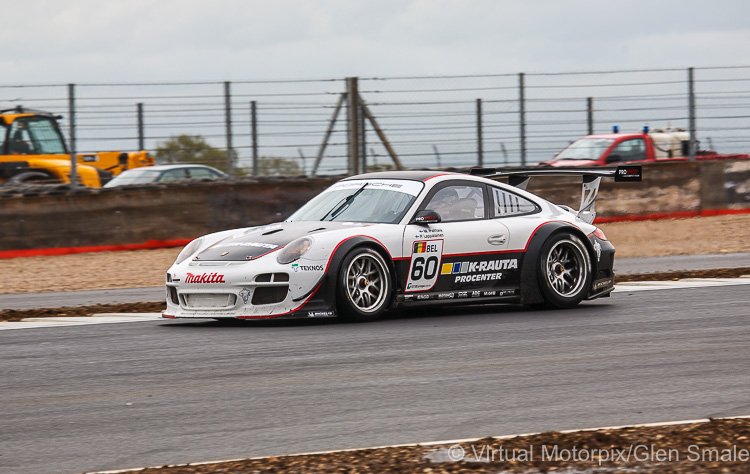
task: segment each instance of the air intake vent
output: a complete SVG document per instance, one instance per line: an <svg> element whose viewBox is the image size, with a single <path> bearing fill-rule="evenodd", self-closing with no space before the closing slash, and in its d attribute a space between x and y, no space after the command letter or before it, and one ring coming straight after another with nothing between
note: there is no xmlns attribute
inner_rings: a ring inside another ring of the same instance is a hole
<svg viewBox="0 0 750 474"><path fill-rule="evenodd" d="M270 235L279 232L280 232L284 229L278 228L280 229L274 229L264 233L261 235L267 236L265 235Z"/></svg>

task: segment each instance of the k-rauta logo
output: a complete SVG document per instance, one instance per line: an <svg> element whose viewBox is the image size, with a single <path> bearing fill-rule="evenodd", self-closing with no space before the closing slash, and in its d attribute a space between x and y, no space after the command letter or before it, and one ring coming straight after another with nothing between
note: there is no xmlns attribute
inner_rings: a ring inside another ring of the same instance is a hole
<svg viewBox="0 0 750 474"><path fill-rule="evenodd" d="M219 274L215 273L208 273L200 274L196 275L188 272L185 281L187 283L226 283L224 279L224 275Z"/></svg>

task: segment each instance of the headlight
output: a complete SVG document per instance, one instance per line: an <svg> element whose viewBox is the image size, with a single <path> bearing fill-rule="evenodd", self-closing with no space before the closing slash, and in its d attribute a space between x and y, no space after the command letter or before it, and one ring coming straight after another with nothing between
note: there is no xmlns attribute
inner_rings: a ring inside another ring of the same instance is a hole
<svg viewBox="0 0 750 474"><path fill-rule="evenodd" d="M277 262L281 264L288 264L302 257L312 246L312 239L308 237L304 237L296 240L285 246L277 256Z"/></svg>
<svg viewBox="0 0 750 474"><path fill-rule="evenodd" d="M203 241L203 238L199 238L194 240L184 247L176 259L175 264L180 264L197 251L200 247Z"/></svg>

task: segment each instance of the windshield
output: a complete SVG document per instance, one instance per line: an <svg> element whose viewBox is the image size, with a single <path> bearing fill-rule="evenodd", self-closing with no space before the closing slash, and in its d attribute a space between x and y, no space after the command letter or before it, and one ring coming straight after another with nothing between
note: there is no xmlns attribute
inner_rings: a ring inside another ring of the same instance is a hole
<svg viewBox="0 0 750 474"><path fill-rule="evenodd" d="M8 128L2 120L0 120L0 153L5 153L4 150L5 140L6 142L7 128Z"/></svg>
<svg viewBox="0 0 750 474"><path fill-rule="evenodd" d="M162 171L160 170L155 170L144 167L145 168L130 170L126 171L118 175L108 182L104 187L112 187L131 184L140 184L151 183L157 180Z"/></svg>
<svg viewBox="0 0 750 474"><path fill-rule="evenodd" d="M591 138L582 138L574 142L562 151L554 160L597 160L611 145L615 139Z"/></svg>
<svg viewBox="0 0 750 474"><path fill-rule="evenodd" d="M349 180L338 182L314 198L287 219L288 222L309 221L335 221L381 223L396 223L401 219L423 188L423 183L415 181L385 180Z"/></svg>
<svg viewBox="0 0 750 474"><path fill-rule="evenodd" d="M45 117L20 117L13 122L10 128L11 146L11 154L64 154L65 150L62 138L54 123L53 119Z"/></svg>

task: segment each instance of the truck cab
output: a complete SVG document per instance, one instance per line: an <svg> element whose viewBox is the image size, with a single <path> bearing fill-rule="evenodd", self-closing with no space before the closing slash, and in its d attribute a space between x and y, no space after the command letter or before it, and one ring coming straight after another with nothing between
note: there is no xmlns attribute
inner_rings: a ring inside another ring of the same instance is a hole
<svg viewBox="0 0 750 474"><path fill-rule="evenodd" d="M72 170L70 155L58 123L61 116L37 110L27 109L20 107L0 111L0 182L23 183L29 182L48 183L69 183ZM91 187L100 187L115 175L126 169L154 165L154 159L145 151L127 153L114 151L76 155L79 184Z"/></svg>
<svg viewBox="0 0 750 474"><path fill-rule="evenodd" d="M648 162L670 160L687 160L689 153L689 133L682 129L672 127L650 131L646 126L642 133L617 133L616 127L613 133L607 134L590 135L577 139L560 152L551 161L539 163L540 165L557 167L578 166L602 166L629 163ZM696 150L696 156L698 160L717 159L745 159L750 158L747 154L739 154L721 155L711 150Z"/></svg>

